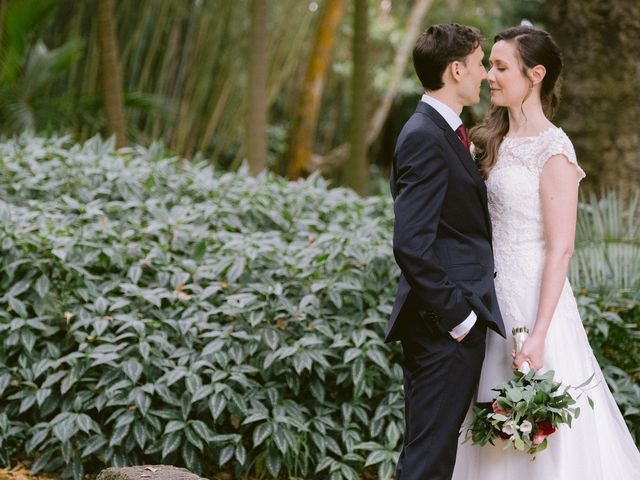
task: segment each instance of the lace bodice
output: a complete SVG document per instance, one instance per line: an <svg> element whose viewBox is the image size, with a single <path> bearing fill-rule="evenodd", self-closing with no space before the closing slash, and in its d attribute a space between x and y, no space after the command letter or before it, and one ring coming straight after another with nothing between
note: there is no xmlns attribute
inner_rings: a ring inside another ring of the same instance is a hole
<svg viewBox="0 0 640 480"><path fill-rule="evenodd" d="M562 129L553 127L536 136L513 138L505 137L499 149L498 159L487 180L488 202L493 230L493 242L496 255L504 254L510 256L524 248L544 247L543 225L539 189L541 172L547 160L555 155L563 155L577 168L580 180L585 176L584 171L578 166L573 146Z"/></svg>

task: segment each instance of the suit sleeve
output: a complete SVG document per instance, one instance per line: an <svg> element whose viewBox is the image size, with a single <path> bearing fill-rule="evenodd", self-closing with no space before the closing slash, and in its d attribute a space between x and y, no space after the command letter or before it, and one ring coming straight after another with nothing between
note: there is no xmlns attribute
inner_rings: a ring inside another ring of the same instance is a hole
<svg viewBox="0 0 640 480"><path fill-rule="evenodd" d="M433 138L426 137L424 132L417 131L408 134L396 150L396 196L394 200L395 221L393 239L393 249L395 258L404 276L422 304L429 308L435 315L430 316L442 332L448 332L465 320L470 314L472 310L463 293L454 283L449 280L439 258L434 251L434 246L442 208L448 185L448 171L439 141Z"/></svg>

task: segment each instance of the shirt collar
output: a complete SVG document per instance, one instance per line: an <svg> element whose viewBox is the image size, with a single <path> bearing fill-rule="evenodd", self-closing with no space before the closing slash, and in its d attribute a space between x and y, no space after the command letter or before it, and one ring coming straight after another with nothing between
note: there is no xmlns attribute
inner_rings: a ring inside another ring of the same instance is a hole
<svg viewBox="0 0 640 480"><path fill-rule="evenodd" d="M435 109L445 120L449 125L454 132L462 123L463 123L459 116L447 105L431 96L424 94L421 99L422 102L426 103Z"/></svg>

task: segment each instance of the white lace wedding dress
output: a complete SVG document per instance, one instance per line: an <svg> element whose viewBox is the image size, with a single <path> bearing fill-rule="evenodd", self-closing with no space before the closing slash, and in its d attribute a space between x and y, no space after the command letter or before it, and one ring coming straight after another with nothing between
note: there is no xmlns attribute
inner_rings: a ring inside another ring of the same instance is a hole
<svg viewBox="0 0 640 480"><path fill-rule="evenodd" d="M569 385L578 386L595 373L589 394L596 406L592 411L584 395L579 402L581 414L572 427L564 426L548 438L548 449L538 453L533 463L530 455L509 449L504 451L502 441L481 447L462 442L459 447L453 480L640 480L640 456L588 343L570 284L566 280L545 343L544 370L555 370L555 379ZM512 327L526 325L532 330L535 319L545 252L545 247L539 190L540 175L545 162L553 155L562 154L576 167L581 179L585 174L577 164L573 145L560 128L552 128L535 137L505 138L501 145L497 162L487 181L489 207L493 230L493 242L496 271L496 290L508 337L504 339L492 331L487 333L487 348L477 398L480 402L491 401L496 395L490 389L512 377Z"/></svg>

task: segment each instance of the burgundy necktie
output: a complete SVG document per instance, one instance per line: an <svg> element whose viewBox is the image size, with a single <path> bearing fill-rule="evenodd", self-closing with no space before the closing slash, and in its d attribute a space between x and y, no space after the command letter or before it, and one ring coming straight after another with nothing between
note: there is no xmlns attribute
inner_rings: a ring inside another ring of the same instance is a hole
<svg viewBox="0 0 640 480"><path fill-rule="evenodd" d="M462 123L455 131L455 132L467 150L468 151L469 151L470 145L469 140L466 129Z"/></svg>

